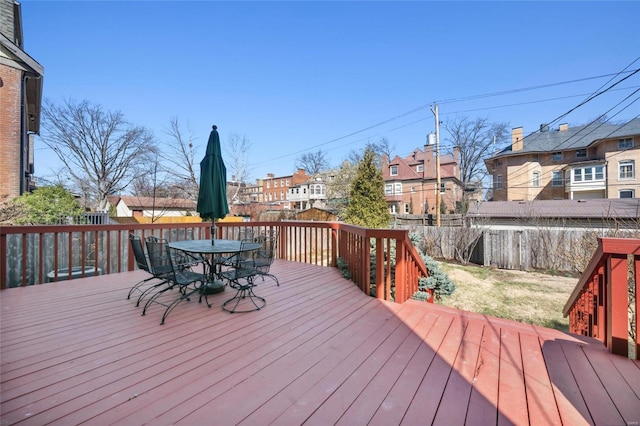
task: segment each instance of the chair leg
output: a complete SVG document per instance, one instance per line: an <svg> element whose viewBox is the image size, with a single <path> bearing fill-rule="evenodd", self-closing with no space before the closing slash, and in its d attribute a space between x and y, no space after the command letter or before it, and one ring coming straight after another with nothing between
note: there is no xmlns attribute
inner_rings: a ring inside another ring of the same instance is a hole
<svg viewBox="0 0 640 426"><path fill-rule="evenodd" d="M259 310L266 305L266 299L256 295L253 290L254 285L251 281L244 285L235 282L237 289L235 296L223 303L222 308L231 313L240 312L238 313L249 312ZM254 307L245 309L238 309L239 304L246 299L248 299ZM231 304L233 304L233 308L229 308Z"/></svg>

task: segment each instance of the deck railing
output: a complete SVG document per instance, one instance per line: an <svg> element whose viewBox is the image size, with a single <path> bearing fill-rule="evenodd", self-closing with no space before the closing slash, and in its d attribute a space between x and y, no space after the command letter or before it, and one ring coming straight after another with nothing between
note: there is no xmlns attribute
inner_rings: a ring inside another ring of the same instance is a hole
<svg viewBox="0 0 640 426"><path fill-rule="evenodd" d="M603 342L612 353L629 357L630 336L635 336L633 343L635 347L633 354L635 359L640 359L637 328L638 320L638 303L637 290L640 285L640 239L606 238L599 238L598 247L587 268L581 277L563 310L564 316L569 316L570 331L577 334L593 337Z"/></svg>
<svg viewBox="0 0 640 426"><path fill-rule="evenodd" d="M15 287L89 276L97 273L106 274L135 270L135 263L127 236L132 233L144 238L151 235L165 238L170 241L211 238L211 223L163 223L158 224L25 226L0 227L0 288ZM267 231L273 231L278 235L277 258L292 261L335 267L339 258L345 259L352 280L364 293L371 294L371 280L375 285L375 297L402 303L411 297L418 289L418 278L428 276L427 269L405 230L366 229L337 222L282 221L278 222L231 222L217 223L215 228L216 238L237 239L241 228L252 228L256 234ZM370 256L372 246L375 251L375 268L371 267ZM395 250L395 261L391 254Z"/></svg>

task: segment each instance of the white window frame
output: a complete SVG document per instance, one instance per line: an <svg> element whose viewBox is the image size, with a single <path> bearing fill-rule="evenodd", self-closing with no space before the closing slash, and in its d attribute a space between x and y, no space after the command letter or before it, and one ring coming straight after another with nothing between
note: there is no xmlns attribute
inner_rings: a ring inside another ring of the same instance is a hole
<svg viewBox="0 0 640 426"><path fill-rule="evenodd" d="M541 173L538 171L534 171L532 174L532 186L537 188L541 186Z"/></svg>
<svg viewBox="0 0 640 426"><path fill-rule="evenodd" d="M405 202L404 207L405 214L409 214L410 213L409 210L409 205L410 204L406 203Z"/></svg>
<svg viewBox="0 0 640 426"><path fill-rule="evenodd" d="M578 169L574 169L572 170L573 174L573 182L582 182L583 180L583 169L579 168Z"/></svg>
<svg viewBox="0 0 640 426"><path fill-rule="evenodd" d="M619 198L635 198L635 190L633 189L621 189L623 190L619 190ZM623 197L622 194L624 193L628 193L631 195L627 197Z"/></svg>
<svg viewBox="0 0 640 426"><path fill-rule="evenodd" d="M390 207L390 213L393 214L397 214L396 208L396 204L391 204Z"/></svg>
<svg viewBox="0 0 640 426"><path fill-rule="evenodd" d="M394 185L390 183L386 184L385 185L385 195L389 196L393 195L393 191Z"/></svg>
<svg viewBox="0 0 640 426"><path fill-rule="evenodd" d="M564 183L562 171L553 171L552 174L552 186L555 187L560 187L564 185Z"/></svg>
<svg viewBox="0 0 640 426"><path fill-rule="evenodd" d="M445 182L441 182L440 185L440 193L443 194L446 192L446 184Z"/></svg>
<svg viewBox="0 0 640 426"><path fill-rule="evenodd" d="M635 178L635 160L622 160L618 162L618 176L619 180L629 180ZM629 170L622 170L625 169L629 168Z"/></svg>
<svg viewBox="0 0 640 426"><path fill-rule="evenodd" d="M618 140L618 150L623 150L630 149L634 147L634 142L633 138L624 138Z"/></svg>
<svg viewBox="0 0 640 426"><path fill-rule="evenodd" d="M391 165L390 164L389 169L390 176L397 176L398 174L398 165Z"/></svg>
<svg viewBox="0 0 640 426"><path fill-rule="evenodd" d="M400 182L396 182L394 185L394 191L395 195L401 195L402 193L402 183Z"/></svg>
<svg viewBox="0 0 640 426"><path fill-rule="evenodd" d="M424 170L424 165L422 164L418 164L416 167L416 171L419 173L423 172Z"/></svg>
<svg viewBox="0 0 640 426"><path fill-rule="evenodd" d="M496 176L494 183L494 188L497 189L502 189L503 181L503 175L500 174Z"/></svg>

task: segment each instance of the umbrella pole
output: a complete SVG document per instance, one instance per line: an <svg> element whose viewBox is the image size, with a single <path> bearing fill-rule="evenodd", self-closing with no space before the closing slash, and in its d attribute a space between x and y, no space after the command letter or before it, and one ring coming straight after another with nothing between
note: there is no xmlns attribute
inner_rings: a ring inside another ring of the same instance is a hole
<svg viewBox="0 0 640 426"><path fill-rule="evenodd" d="M216 234L216 230L215 219L213 219L211 223L210 231L211 233L211 244L214 245L215 245Z"/></svg>

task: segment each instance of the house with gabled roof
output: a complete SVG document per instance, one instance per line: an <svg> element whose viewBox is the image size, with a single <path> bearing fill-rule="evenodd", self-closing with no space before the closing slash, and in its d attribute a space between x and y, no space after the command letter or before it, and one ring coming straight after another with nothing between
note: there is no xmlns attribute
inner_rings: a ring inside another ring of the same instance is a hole
<svg viewBox="0 0 640 426"><path fill-rule="evenodd" d="M34 173L34 136L40 132L40 123L44 68L24 50L21 4L14 0L1 0L0 5L0 100L0 147L0 199L12 199L34 189L36 185Z"/></svg>
<svg viewBox="0 0 640 426"><path fill-rule="evenodd" d="M549 126L541 125L540 131L524 137L522 127L512 129L512 145L484 161L489 172L493 177L493 201L517 201L569 199L616 198L637 198L640 194L640 182L635 165L640 162L640 117L623 124L616 124L596 122L583 126L571 127L567 124L561 124L556 130L550 130Z"/></svg>
<svg viewBox="0 0 640 426"><path fill-rule="evenodd" d="M152 197L124 196L120 196L117 202L116 207L117 217L133 217L137 218L144 217L161 217L196 216L196 202L188 199Z"/></svg>
<svg viewBox="0 0 640 426"><path fill-rule="evenodd" d="M384 155L382 162L382 171L385 188L385 195L391 214L436 214L436 205L437 191L440 191L441 202L445 207L447 212L455 212L463 198L463 187L460 180L459 151L456 147L452 155L440 155L440 167L441 183L439 188L437 184L436 159L435 144L426 144L423 150L416 148L412 153L405 157L396 156L390 160Z"/></svg>

